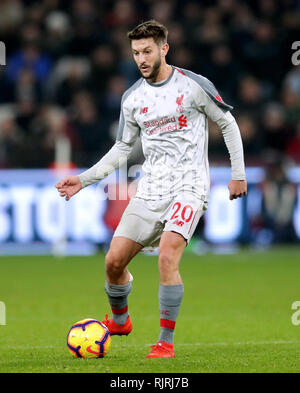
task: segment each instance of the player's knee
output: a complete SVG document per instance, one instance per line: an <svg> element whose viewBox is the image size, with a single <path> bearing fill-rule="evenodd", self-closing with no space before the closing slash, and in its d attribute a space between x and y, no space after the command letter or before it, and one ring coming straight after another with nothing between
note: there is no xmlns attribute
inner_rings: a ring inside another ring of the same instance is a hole
<svg viewBox="0 0 300 393"><path fill-rule="evenodd" d="M178 266L174 261L172 250L168 249L164 249L166 250L162 250L159 255L159 268L161 273L165 272L166 273L176 271L178 268Z"/></svg>
<svg viewBox="0 0 300 393"><path fill-rule="evenodd" d="M106 272L109 276L114 276L122 274L124 268L123 265L123 261L121 256L114 252L110 251L106 256L105 260Z"/></svg>

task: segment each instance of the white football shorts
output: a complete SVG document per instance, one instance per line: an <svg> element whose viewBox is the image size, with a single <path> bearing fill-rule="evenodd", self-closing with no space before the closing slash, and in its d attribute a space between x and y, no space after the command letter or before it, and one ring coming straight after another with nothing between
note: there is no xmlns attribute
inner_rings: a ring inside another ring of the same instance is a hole
<svg viewBox="0 0 300 393"><path fill-rule="evenodd" d="M165 231L173 231L180 234L189 242L201 217L207 209L208 203L197 198L192 194L185 193L181 196L169 199L167 198L159 200L147 200L137 197L133 197L130 201L122 216L119 224L114 234L114 237L126 237L142 245L146 249L153 249L158 247L162 233Z"/></svg>

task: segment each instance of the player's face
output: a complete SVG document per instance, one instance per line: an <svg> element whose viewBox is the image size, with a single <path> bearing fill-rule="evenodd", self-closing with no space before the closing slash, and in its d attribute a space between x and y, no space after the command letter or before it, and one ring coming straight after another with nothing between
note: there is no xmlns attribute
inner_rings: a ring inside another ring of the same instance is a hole
<svg viewBox="0 0 300 393"><path fill-rule="evenodd" d="M143 77L147 79L155 81L160 69L162 61L162 57L164 57L164 50L163 46L157 45L152 37L150 38L145 38L137 40L133 40L131 44L134 59Z"/></svg>

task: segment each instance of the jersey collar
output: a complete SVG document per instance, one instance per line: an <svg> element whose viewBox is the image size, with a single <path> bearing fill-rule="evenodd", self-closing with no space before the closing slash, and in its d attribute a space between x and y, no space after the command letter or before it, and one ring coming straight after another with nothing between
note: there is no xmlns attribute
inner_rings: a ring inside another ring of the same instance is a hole
<svg viewBox="0 0 300 393"><path fill-rule="evenodd" d="M168 83L172 77L174 73L175 69L171 64L172 70L172 71L169 77L166 79L160 82L156 83L152 83L148 81L148 80L144 78L148 84L154 87L160 87Z"/></svg>

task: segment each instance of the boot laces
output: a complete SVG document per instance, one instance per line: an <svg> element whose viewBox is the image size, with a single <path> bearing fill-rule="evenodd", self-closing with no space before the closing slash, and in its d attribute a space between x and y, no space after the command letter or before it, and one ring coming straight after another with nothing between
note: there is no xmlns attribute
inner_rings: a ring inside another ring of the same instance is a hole
<svg viewBox="0 0 300 393"><path fill-rule="evenodd" d="M165 352L169 352L169 350L167 348L163 347L162 343L158 342L158 343L150 345L151 349L152 347L152 352L153 350L158 351Z"/></svg>
<svg viewBox="0 0 300 393"><path fill-rule="evenodd" d="M103 324L107 326L111 321L113 319L108 319L108 313L107 315L106 313L105 318L103 322Z"/></svg>

